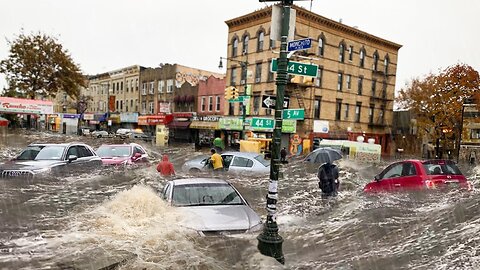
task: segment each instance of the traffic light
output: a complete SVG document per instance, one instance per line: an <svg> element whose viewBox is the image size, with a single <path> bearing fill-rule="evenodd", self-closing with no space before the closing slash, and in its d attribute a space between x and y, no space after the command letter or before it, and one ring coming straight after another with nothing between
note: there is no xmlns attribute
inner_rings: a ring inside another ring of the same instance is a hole
<svg viewBox="0 0 480 270"><path fill-rule="evenodd" d="M233 99L237 99L239 96L239 90L237 88L233 87L232 91L232 95Z"/></svg>
<svg viewBox="0 0 480 270"><path fill-rule="evenodd" d="M236 88L232 86L230 86L226 88L225 91L225 98L226 100L230 100L233 99L233 92L232 90Z"/></svg>

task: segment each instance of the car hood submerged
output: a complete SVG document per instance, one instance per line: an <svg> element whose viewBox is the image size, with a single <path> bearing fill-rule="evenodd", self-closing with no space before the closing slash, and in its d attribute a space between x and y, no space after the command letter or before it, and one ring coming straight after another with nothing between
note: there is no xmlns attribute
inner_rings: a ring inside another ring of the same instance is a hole
<svg viewBox="0 0 480 270"><path fill-rule="evenodd" d="M185 215L181 225L199 231L207 232L210 231L246 231L256 225L261 223L260 217L249 207L245 205L207 205L203 206L179 207L180 211Z"/></svg>
<svg viewBox="0 0 480 270"><path fill-rule="evenodd" d="M65 164L65 161L57 160L11 160L0 164L0 170L27 170L32 171L41 169L50 168Z"/></svg>

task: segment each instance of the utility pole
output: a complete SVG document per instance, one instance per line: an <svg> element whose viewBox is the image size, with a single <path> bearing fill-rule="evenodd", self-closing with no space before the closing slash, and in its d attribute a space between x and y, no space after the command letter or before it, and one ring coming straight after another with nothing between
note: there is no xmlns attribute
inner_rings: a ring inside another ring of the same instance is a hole
<svg viewBox="0 0 480 270"><path fill-rule="evenodd" d="M290 13L293 0L282 0L281 46L280 55L278 62L278 66L276 82L277 88L275 110L275 126L273 136L272 156L270 170L270 178L269 182L266 206L267 212L267 219L264 225L263 232L257 237L258 241L258 248L261 254L272 257L282 264L284 264L285 260L282 249L283 239L278 232L278 226L276 220L276 205L278 198L278 182L281 164L280 159L281 137L284 96L288 78L287 69L288 64L287 39L289 33ZM258 0L261 2L269 2L272 0Z"/></svg>

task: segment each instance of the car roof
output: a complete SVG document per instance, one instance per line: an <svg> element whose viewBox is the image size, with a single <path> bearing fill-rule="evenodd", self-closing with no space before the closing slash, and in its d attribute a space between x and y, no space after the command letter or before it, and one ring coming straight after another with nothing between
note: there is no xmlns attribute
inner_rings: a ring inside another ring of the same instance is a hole
<svg viewBox="0 0 480 270"><path fill-rule="evenodd" d="M126 144L127 143L123 144L103 144L99 147L106 146L140 146L141 148L141 145L134 143L130 143Z"/></svg>
<svg viewBox="0 0 480 270"><path fill-rule="evenodd" d="M186 178L182 179L178 179L172 180L173 184L176 186L182 185L201 184L228 184L228 182L227 181L223 179L213 178Z"/></svg>
<svg viewBox="0 0 480 270"><path fill-rule="evenodd" d="M233 155L243 157L248 157L253 158L260 155L259 153L251 152L238 152L231 151L227 152L221 153L221 155Z"/></svg>
<svg viewBox="0 0 480 270"><path fill-rule="evenodd" d="M80 142L73 142L69 143L32 143L27 146L64 146L64 147L72 145L83 145L88 146L87 144Z"/></svg>

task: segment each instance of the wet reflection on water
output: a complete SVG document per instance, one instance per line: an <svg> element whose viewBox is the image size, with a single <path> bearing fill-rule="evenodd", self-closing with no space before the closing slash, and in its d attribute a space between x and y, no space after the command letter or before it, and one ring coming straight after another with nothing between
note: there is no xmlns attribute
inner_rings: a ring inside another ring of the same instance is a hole
<svg viewBox="0 0 480 270"><path fill-rule="evenodd" d="M476 210L480 205L478 193L442 192L402 193L387 195L362 195L362 187L388 163L372 166L344 161L340 163L342 187L338 198L320 201L315 168L308 168L300 160L292 160L284 169L284 176L279 185L278 223L284 242L283 249L286 260L285 266L279 265L274 259L260 255L257 250L257 233L214 237L199 237L197 233L177 225L182 218L174 208L164 204L158 195L166 180L159 177L153 166L130 169L108 169L96 172L86 172L82 175L59 177L50 176L34 180L0 179L0 266L9 269L40 269L55 268L61 260L100 249L112 253L123 251L136 255L122 269L302 269L480 269L480 257L476 248L480 243L480 213ZM12 157L30 142L57 142L81 140L95 147L112 140L36 133L8 136L0 149L0 158L4 160ZM228 179L236 186L258 213L265 217L265 198L269 176L257 176L227 175ZM162 150L144 143L154 160L158 160L161 153L168 152L177 170L187 160L200 153L194 153L193 146L182 145ZM477 171L461 168L477 186ZM180 176L189 177L193 176L180 172Z"/></svg>

